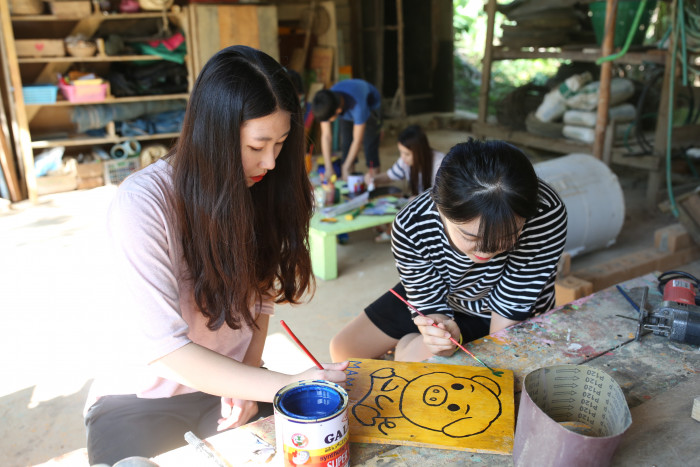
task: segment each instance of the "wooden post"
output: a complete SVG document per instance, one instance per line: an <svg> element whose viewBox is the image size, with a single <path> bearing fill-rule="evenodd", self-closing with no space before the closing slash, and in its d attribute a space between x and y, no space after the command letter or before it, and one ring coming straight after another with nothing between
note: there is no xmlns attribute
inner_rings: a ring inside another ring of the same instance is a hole
<svg viewBox="0 0 700 467"><path fill-rule="evenodd" d="M397 22L398 61L397 59L398 67L398 89L397 91L399 100L400 112L401 118L406 116L405 88L404 65L404 28L402 4L402 0L396 0Z"/></svg>
<svg viewBox="0 0 700 467"><path fill-rule="evenodd" d="M601 70L597 116L595 131L595 138L593 148L593 155L599 160L603 158L606 130L608 122L608 117L610 97L610 85L612 78L612 62L608 60L602 63ZM607 0L606 10L605 33L601 53L604 58L613 53L617 7L617 0Z"/></svg>
<svg viewBox="0 0 700 467"><path fill-rule="evenodd" d="M29 130L29 124L23 101L22 81L18 64L12 25L10 19L9 6L7 1L0 1L0 18L7 55L10 74L10 84L13 88L12 97L15 101L10 103L16 109L16 113L18 132L14 138L19 141L20 153L24 171L25 182L28 196L32 203L38 202L38 197L35 173L33 152Z"/></svg>
<svg viewBox="0 0 700 467"><path fill-rule="evenodd" d="M302 56L303 62L303 68L307 68L306 67L308 52L312 31L317 5L317 0L312 0L310 6L310 10L307 27L305 33L305 38L304 42Z"/></svg>
<svg viewBox="0 0 700 467"><path fill-rule="evenodd" d="M376 39L375 76L375 86L378 90L380 94L383 92L383 74L384 62L383 58L384 46L384 0L375 0L375 35Z"/></svg>
<svg viewBox="0 0 700 467"><path fill-rule="evenodd" d="M484 56L482 63L482 76L479 100L477 121L481 123L486 123L488 111L488 99L490 91L490 84L489 79L491 75L492 59L493 51L492 53L493 43L495 22L496 6L497 8L496 0L489 0L486 6L487 20L487 30L485 42Z"/></svg>

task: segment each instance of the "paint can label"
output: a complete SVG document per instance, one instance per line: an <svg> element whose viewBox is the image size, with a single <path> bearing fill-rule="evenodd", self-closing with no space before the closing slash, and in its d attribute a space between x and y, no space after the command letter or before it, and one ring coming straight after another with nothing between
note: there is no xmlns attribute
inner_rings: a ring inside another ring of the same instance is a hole
<svg viewBox="0 0 700 467"><path fill-rule="evenodd" d="M277 445L277 455L283 455L284 466L327 467L344 467L349 465L349 443L348 396L346 391L339 385L327 381L316 380L296 382L281 389L274 398L274 414Z"/></svg>

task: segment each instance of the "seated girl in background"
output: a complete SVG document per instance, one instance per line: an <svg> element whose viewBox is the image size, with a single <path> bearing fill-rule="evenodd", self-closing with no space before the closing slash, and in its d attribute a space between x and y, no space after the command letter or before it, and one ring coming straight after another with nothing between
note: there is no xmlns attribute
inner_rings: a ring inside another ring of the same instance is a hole
<svg viewBox="0 0 700 467"><path fill-rule="evenodd" d="M445 155L438 151L433 150L430 146L426 135L419 125L412 125L405 128L398 136L397 146L399 151L400 157L387 172L381 173L373 177L368 172L365 176L365 182L367 186L385 185L395 181L407 181L409 185L409 192L411 199L429 188L435 183L435 177ZM374 239L378 242L390 241L391 224L378 228L381 233Z"/></svg>

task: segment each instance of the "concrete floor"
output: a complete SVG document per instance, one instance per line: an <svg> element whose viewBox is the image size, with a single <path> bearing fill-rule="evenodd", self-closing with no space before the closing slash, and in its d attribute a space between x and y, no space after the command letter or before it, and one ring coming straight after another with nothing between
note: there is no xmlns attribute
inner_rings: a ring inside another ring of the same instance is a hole
<svg viewBox="0 0 700 467"><path fill-rule="evenodd" d="M6 331L0 341L0 357L4 374L0 382L0 416L4 432L0 439L0 466L57 465L87 465L84 457L85 435L81 413L89 385L107 355L97 332L111 308L111 298L120 292L118 283L106 280L106 256L103 226L104 213L115 191L113 186L41 197L39 204L18 203L0 212L0 306ZM373 243L374 232L369 230L351 234L349 244L338 247L339 279L332 281L318 281L315 295L309 304L296 307L280 306L272 320L265 359L269 367L291 373L309 367L309 363L281 329L278 321L283 318L320 361L329 361L328 342L331 336L375 298L397 282L398 278L388 243ZM582 267L653 245L653 235L656 228L677 222L669 214L647 213L644 207L645 174L627 170L618 174L626 198L626 220L616 244L608 249L573 258L572 268ZM463 131L435 130L428 133L433 148L444 151L467 137ZM395 134L388 131L381 146L382 167L387 169L396 157Z"/></svg>

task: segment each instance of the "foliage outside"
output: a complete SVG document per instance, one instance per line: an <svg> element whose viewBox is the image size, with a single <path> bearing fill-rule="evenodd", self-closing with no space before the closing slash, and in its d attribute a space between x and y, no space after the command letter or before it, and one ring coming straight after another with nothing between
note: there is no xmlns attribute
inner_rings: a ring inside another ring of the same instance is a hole
<svg viewBox="0 0 700 467"><path fill-rule="evenodd" d="M454 62L455 109L477 114L479 93L481 84L481 74L486 34L487 16L483 8L484 4L483 0L453 0L454 16L453 24L455 34L454 43L455 47ZM493 61L492 66L489 99L489 116L495 113L495 104L515 88L531 82L543 85L547 79L555 73L561 61L548 59L538 59L534 60L511 60ZM496 38L501 36L501 25L507 20L502 14L496 14L494 34Z"/></svg>

